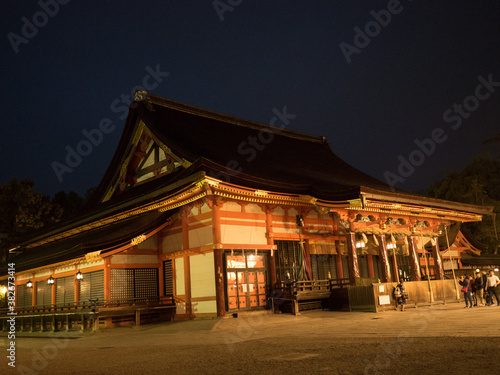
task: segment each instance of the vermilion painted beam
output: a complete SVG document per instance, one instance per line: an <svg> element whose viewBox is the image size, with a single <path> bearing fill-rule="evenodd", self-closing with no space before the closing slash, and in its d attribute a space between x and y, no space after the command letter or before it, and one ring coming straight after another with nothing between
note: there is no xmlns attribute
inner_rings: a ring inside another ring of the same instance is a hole
<svg viewBox="0 0 500 375"><path fill-rule="evenodd" d="M368 270L369 276L370 278L374 278L375 276L374 272L373 255L369 254L367 255L368 263Z"/></svg>
<svg viewBox="0 0 500 375"><path fill-rule="evenodd" d="M355 232L350 232L347 236L347 240L349 259L349 263L350 279L351 285L355 285L356 279L360 277L359 267L358 262L356 249L355 244Z"/></svg>
<svg viewBox="0 0 500 375"><path fill-rule="evenodd" d="M344 278L343 268L342 257L340 247L340 240L336 240L335 243L336 253L336 262L337 278L340 279Z"/></svg>
<svg viewBox="0 0 500 375"><path fill-rule="evenodd" d="M444 280L444 272L441 255L440 253L438 239L439 238L435 237L434 238L435 245L432 247L432 251L434 260L434 266L436 279L440 280Z"/></svg>
<svg viewBox="0 0 500 375"><path fill-rule="evenodd" d="M386 242L385 235L379 235L377 237L379 244L379 250L381 258L382 271L381 280L383 282L391 282L390 267L390 265L389 260L386 248Z"/></svg>
<svg viewBox="0 0 500 375"><path fill-rule="evenodd" d="M409 236L408 238L410 258L411 276L411 280L414 281L421 281L419 260L417 248L415 238L414 236Z"/></svg>

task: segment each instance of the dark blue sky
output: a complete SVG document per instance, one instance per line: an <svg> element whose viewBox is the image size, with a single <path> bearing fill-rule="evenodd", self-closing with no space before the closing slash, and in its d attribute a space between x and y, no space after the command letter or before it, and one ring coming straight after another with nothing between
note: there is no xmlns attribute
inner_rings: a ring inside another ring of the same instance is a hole
<svg viewBox="0 0 500 375"><path fill-rule="evenodd" d="M360 2L255 0L114 2L93 1L44 0L38 2L7 2L2 9L1 80L2 146L0 150L0 184L13 177L34 179L37 190L50 194L63 190L82 193L99 183L115 150L124 125L122 96L127 97L151 70L160 70L159 82L149 81L152 94L267 124L274 115L273 107L297 115L287 126L291 129L326 136L336 154L355 167L381 180L390 176L397 187L411 191L424 189L448 170L463 168L477 153L486 152L498 156L500 144L482 145L483 141L499 133L500 107L500 52L500 4L497 0L441 2L401 0ZM53 162L64 164L68 147L74 149L85 137L82 132L98 128L102 119L110 119L115 127L80 163L58 179L53 169ZM414 171L398 170L402 159L414 161ZM415 141L431 138L435 134L424 155ZM359 36L359 30L372 36Z"/></svg>

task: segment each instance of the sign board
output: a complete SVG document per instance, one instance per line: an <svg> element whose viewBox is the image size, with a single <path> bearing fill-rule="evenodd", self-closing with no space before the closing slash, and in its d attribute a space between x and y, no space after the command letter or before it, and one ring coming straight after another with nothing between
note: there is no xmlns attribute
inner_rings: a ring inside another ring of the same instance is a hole
<svg viewBox="0 0 500 375"><path fill-rule="evenodd" d="M381 295L383 296L379 296L379 305L389 305L390 303L390 299L389 295Z"/></svg>

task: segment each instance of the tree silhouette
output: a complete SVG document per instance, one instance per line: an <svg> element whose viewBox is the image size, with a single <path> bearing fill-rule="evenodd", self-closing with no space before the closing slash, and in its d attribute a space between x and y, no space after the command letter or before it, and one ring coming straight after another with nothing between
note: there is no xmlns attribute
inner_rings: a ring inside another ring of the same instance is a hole
<svg viewBox="0 0 500 375"><path fill-rule="evenodd" d="M427 196L470 204L494 206L494 213L500 213L500 162L487 155L481 155L474 158L463 170L450 172L441 180L431 185L427 192ZM466 226L477 241L487 244L490 252L497 253L499 244L497 236L497 229L500 225L500 215L497 215L495 222L493 217L484 217L482 222L466 223Z"/></svg>
<svg viewBox="0 0 500 375"><path fill-rule="evenodd" d="M34 191L34 182L28 179L18 180L14 178L0 187L0 232L2 235L0 245L2 261L6 260L9 248L13 245L15 237L27 234L31 231L39 229L59 221L63 211L62 207L51 202L50 197L42 193Z"/></svg>

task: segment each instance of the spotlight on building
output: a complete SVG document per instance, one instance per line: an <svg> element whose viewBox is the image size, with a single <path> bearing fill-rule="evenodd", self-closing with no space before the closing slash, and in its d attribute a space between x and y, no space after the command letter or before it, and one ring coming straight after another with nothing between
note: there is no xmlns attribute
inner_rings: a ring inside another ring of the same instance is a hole
<svg viewBox="0 0 500 375"><path fill-rule="evenodd" d="M33 286L33 284L31 280L29 280L26 284L26 285L28 288L32 288Z"/></svg>
<svg viewBox="0 0 500 375"><path fill-rule="evenodd" d="M51 276L47 281L48 284L50 285L54 284L55 281L53 277Z"/></svg>
<svg viewBox="0 0 500 375"><path fill-rule="evenodd" d="M78 280L82 280L83 279L83 275L79 270L76 275L76 279Z"/></svg>

